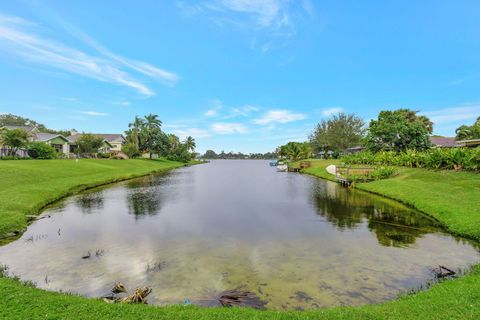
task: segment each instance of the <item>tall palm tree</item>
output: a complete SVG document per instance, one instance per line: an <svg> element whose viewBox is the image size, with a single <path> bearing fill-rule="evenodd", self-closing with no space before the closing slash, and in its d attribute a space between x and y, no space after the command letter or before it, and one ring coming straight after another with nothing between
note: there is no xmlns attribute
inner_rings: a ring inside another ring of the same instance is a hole
<svg viewBox="0 0 480 320"><path fill-rule="evenodd" d="M194 138L190 136L188 136L184 142L187 148L187 150L192 152L194 151L196 147L196 143Z"/></svg>
<svg viewBox="0 0 480 320"><path fill-rule="evenodd" d="M129 123L128 127L131 129L127 132L127 138L138 147L139 147L140 143L140 136L142 129L145 125L145 121L141 118L137 116L135 116L133 123Z"/></svg>
<svg viewBox="0 0 480 320"><path fill-rule="evenodd" d="M144 116L145 120L145 126L146 126L148 130L156 129L160 129L162 124L161 120L159 118L158 120L158 115L151 114Z"/></svg>

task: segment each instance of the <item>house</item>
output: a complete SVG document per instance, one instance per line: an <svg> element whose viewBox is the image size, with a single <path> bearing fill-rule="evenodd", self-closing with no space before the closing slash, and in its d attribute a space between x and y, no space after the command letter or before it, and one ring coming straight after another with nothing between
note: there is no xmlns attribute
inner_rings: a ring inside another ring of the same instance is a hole
<svg viewBox="0 0 480 320"><path fill-rule="evenodd" d="M69 147L69 143L68 139L59 134L43 133L39 133L41 132L34 134L32 138L32 141L37 142L42 142L47 144L50 145L55 148L58 153L69 154L70 150Z"/></svg>
<svg viewBox="0 0 480 320"><path fill-rule="evenodd" d="M365 150L365 148L361 146L354 146L356 147L347 148L345 151L346 154L352 154L361 152Z"/></svg>
<svg viewBox="0 0 480 320"><path fill-rule="evenodd" d="M126 143L126 138L121 134L95 134L98 136L102 137L112 146L111 149L112 152L119 152L122 150L122 146Z"/></svg>
<svg viewBox="0 0 480 320"><path fill-rule="evenodd" d="M69 150L70 153L78 153L78 146L77 142L79 138L83 136L83 134L76 133L76 134L68 136L66 139L67 139L70 147ZM113 147L113 145L109 143L106 139L103 139L102 145L97 152L102 153L108 153L112 151ZM103 138L103 135L93 134L99 137Z"/></svg>
<svg viewBox="0 0 480 320"><path fill-rule="evenodd" d="M456 138L454 137L430 137L430 141L435 148L450 148L457 147Z"/></svg>
<svg viewBox="0 0 480 320"><path fill-rule="evenodd" d="M18 129L26 131L28 133L29 139L28 137L29 142L42 142L52 146L60 153L67 154L69 153L69 144L67 139L61 135L57 134L47 133L40 132L36 126L28 125L16 126L10 125L8 126L3 126L0 130L4 129L13 130ZM17 156L26 157L27 155L27 151L22 149L17 152ZM8 152L6 147L2 147L2 150L0 151L0 155L7 154Z"/></svg>

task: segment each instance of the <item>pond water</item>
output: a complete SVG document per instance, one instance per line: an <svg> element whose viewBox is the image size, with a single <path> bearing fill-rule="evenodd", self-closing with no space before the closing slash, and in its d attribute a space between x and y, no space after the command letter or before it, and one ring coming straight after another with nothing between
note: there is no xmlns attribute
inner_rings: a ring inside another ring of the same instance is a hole
<svg viewBox="0 0 480 320"><path fill-rule="evenodd" d="M69 198L47 209L42 215L48 217L34 222L20 239L0 248L0 263L7 265L10 271L25 280L32 280L41 288L71 292L93 297L105 295L117 280L131 288L148 285L154 289L147 301L152 304L182 303L186 299L202 305L216 305L215 298L221 291L239 288L255 292L272 309L306 309L342 305L356 305L379 302L394 298L400 293L417 288L433 277L432 268L443 265L451 269L463 268L480 261L479 250L475 243L446 234L439 229L431 219L392 201L355 190L347 190L334 183L301 174L279 173L265 161L220 161L179 169L166 174L146 177L95 189ZM90 251L91 258L82 259Z"/></svg>

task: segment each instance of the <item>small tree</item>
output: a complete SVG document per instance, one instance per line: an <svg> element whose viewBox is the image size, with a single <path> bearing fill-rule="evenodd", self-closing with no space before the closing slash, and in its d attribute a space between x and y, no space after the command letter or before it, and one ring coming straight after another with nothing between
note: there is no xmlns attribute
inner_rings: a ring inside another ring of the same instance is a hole
<svg viewBox="0 0 480 320"><path fill-rule="evenodd" d="M381 111L377 120L371 120L365 140L365 145L367 149L375 152L381 150L403 151L408 149L423 150L428 149L430 145L429 135L432 131L432 123L426 116L417 116L417 111L413 111L408 109L400 109L393 111Z"/></svg>
<svg viewBox="0 0 480 320"><path fill-rule="evenodd" d="M15 156L17 152L20 148L26 147L28 143L28 134L25 130L19 129L14 129L12 130L6 129L1 132L0 139L3 144L9 148L9 155Z"/></svg>
<svg viewBox="0 0 480 320"><path fill-rule="evenodd" d="M476 121L473 125L469 126L467 125L463 125L456 129L456 138L459 140L480 139L480 117L478 117Z"/></svg>
<svg viewBox="0 0 480 320"><path fill-rule="evenodd" d="M97 136L93 134L83 134L77 141L78 148L80 153L97 153L100 148L102 147L104 139L101 137Z"/></svg>
<svg viewBox="0 0 480 320"><path fill-rule="evenodd" d="M130 158L135 158L140 156L141 154L136 144L131 142L128 142L122 146L122 151Z"/></svg>
<svg viewBox="0 0 480 320"><path fill-rule="evenodd" d="M31 158L36 159L53 159L57 158L57 152L54 147L42 142L34 142L29 145L28 150L28 154Z"/></svg>
<svg viewBox="0 0 480 320"><path fill-rule="evenodd" d="M352 114L339 113L339 114L332 116L329 120L324 120L318 123L314 131L310 136L310 141L315 152L330 150L342 151L348 148L359 145L364 135L365 129L364 130L365 123L361 118L352 113Z"/></svg>

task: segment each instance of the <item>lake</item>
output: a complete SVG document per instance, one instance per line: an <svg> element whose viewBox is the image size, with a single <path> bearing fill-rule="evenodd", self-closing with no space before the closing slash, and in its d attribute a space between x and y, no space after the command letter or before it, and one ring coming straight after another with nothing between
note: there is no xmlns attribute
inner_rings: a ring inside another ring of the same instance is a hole
<svg viewBox="0 0 480 320"><path fill-rule="evenodd" d="M148 298L150 304L176 304L188 299L193 303L207 306L218 305L216 298L221 291L239 288L254 292L267 303L266 308L285 310L374 303L392 299L405 292L418 288L435 277L431 269L442 265L452 269L464 268L480 261L479 249L476 243L446 234L429 218L396 202L356 190L345 189L335 183L296 173L279 173L264 160L217 160L207 164L183 168L164 174L145 177L94 189L66 199L46 209L42 214L45 218L32 223L21 238L0 248L0 263L9 266L9 272L36 283L39 288L76 293L90 297L104 296L116 281L122 282L130 289L141 286L150 286L154 290Z"/></svg>

